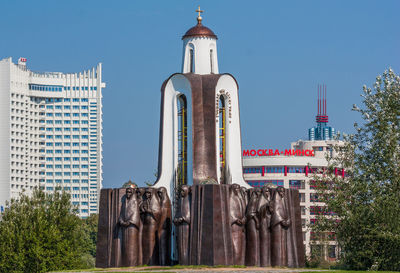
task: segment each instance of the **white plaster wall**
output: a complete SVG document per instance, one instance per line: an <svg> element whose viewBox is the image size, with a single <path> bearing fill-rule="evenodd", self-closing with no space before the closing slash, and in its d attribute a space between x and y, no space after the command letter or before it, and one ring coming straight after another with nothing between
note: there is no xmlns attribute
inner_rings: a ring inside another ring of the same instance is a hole
<svg viewBox="0 0 400 273"><path fill-rule="evenodd" d="M217 52L216 39L208 37L191 37L187 38L183 41L183 52L182 73L190 73L190 48L193 48L194 52L194 73L203 75L204 74L219 74ZM210 52L211 48L213 50L213 54L211 59L210 57ZM211 71L211 60L212 58L213 66L213 71Z"/></svg>
<svg viewBox="0 0 400 273"><path fill-rule="evenodd" d="M167 82L164 89L163 112L163 118L162 122L163 126L162 136L161 134L162 142L161 150L162 154L160 165L161 163L161 172L154 186L155 187L166 187L169 197L173 200L171 193L173 193L176 176L176 172L178 164L178 132L177 103L177 96L182 93L186 95L188 110L188 151L188 185L192 184L192 160L193 156L191 153L192 149L191 120L191 107L192 103L191 96L191 90L190 83L183 74L174 74Z"/></svg>
<svg viewBox="0 0 400 273"><path fill-rule="evenodd" d="M241 136L240 119L238 95L238 87L234 78L228 74L224 74L218 80L215 91L216 107L218 107L217 98L221 95L225 95L226 115L227 120L226 125L226 166L229 170L230 174L232 178L232 182L244 187L249 188L251 187L245 181L243 177L242 157ZM217 115L216 120L216 127L218 133L219 122L219 118ZM217 151L219 151L219 133L217 136ZM219 168L218 169L218 180L220 180L221 174ZM220 160L218 152L217 157L218 166L220 165Z"/></svg>

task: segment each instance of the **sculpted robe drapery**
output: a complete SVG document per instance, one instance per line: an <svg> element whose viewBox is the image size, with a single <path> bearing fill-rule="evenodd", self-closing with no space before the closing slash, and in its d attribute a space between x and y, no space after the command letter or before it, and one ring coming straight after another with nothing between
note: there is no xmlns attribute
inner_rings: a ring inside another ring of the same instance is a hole
<svg viewBox="0 0 400 273"><path fill-rule="evenodd" d="M171 211L171 203L169 198L165 187L161 187L158 191L158 196L160 200L161 212L161 216L158 229L159 247L159 265L170 265L170 258L171 248L170 244L171 228L172 221L171 216L172 218Z"/></svg>
<svg viewBox="0 0 400 273"><path fill-rule="evenodd" d="M236 265L244 265L245 259L245 250L246 240L245 236L246 210L246 204L241 190L239 185L233 184L230 190L230 221L232 237L233 251L233 263Z"/></svg>
<svg viewBox="0 0 400 273"><path fill-rule="evenodd" d="M136 266L141 264L140 256L140 240L139 236L140 232L140 212L139 210L140 202L134 193L129 199L125 197L122 203L120 216L118 221L119 225L122 230L121 252L122 266ZM124 226L124 223L129 223L129 226Z"/></svg>
<svg viewBox="0 0 400 273"><path fill-rule="evenodd" d="M259 223L257 214L258 202L260 191L261 190L256 188L250 190L250 199L247 207L246 214L246 251L245 264L249 266L259 266L260 251L259 248Z"/></svg>
<svg viewBox="0 0 400 273"><path fill-rule="evenodd" d="M271 206L272 205L271 198L271 188L263 188L262 193L259 200L258 209L260 224L259 234L260 238L260 266L271 266L271 232L270 228L271 214L272 209Z"/></svg>
<svg viewBox="0 0 400 273"><path fill-rule="evenodd" d="M285 198L285 190L279 187L274 193L273 206L273 212L271 222L271 229L272 233L271 238L272 250L273 248L271 259L272 266L288 266L287 245L287 229L290 223L290 220L288 216L288 210L286 206Z"/></svg>
<svg viewBox="0 0 400 273"><path fill-rule="evenodd" d="M161 210L160 202L158 198L156 189L148 188L145 193L145 199L142 204L141 211L143 219L142 240L142 250L143 264L150 265L156 265L159 263L158 238L158 231L162 213Z"/></svg>
<svg viewBox="0 0 400 273"><path fill-rule="evenodd" d="M177 235L177 243L179 264L185 265L189 265L189 244L190 222L190 205L191 199L189 193L189 186L184 185L180 191L178 202L178 207L176 216L174 220L174 224L176 225Z"/></svg>

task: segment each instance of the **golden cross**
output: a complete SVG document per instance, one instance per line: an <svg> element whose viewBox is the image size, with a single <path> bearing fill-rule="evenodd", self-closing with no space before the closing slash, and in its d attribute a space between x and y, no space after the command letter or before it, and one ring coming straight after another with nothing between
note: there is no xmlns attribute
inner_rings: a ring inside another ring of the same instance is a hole
<svg viewBox="0 0 400 273"><path fill-rule="evenodd" d="M198 19L202 20L200 19L203 19L201 17L201 13L205 12L199 8L201 7L199 6L198 5L198 9L195 11L198 12Z"/></svg>

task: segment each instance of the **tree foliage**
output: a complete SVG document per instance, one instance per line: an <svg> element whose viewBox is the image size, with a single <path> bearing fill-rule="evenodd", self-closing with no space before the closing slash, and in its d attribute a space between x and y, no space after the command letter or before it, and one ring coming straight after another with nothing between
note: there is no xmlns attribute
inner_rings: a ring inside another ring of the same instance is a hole
<svg viewBox="0 0 400 273"><path fill-rule="evenodd" d="M337 153L335 157L329 159L329 167L322 176L316 177L317 189L319 200L326 203L326 207L321 211L316 224L312 226L313 231L320 234L331 231L336 232L336 238L342 250L341 260L342 264L351 269L361 269L400 270L400 79L392 70L384 71L382 76L377 77L373 89L363 86L363 104L360 108L354 105L353 110L361 114L363 122L355 125L356 134L344 137L345 143L344 147L334 147ZM346 168L346 177L335 176L333 168ZM326 217L332 210L335 215Z"/></svg>
<svg viewBox="0 0 400 273"><path fill-rule="evenodd" d="M12 200L7 208L2 215L0 223L0 272L45 272L55 270L60 270L82 268L86 268L93 265L93 242L90 241L93 234L95 220L91 219L83 221L74 213L76 212L70 201L70 194L63 192L56 192L51 194L47 194L39 190L34 190L31 197L21 194L18 200Z"/></svg>

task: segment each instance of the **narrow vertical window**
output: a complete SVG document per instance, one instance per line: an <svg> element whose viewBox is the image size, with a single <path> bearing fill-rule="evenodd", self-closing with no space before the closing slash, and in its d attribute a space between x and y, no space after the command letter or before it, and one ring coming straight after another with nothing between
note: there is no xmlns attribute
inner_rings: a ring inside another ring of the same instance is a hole
<svg viewBox="0 0 400 273"><path fill-rule="evenodd" d="M213 49L210 49L210 66L211 72L210 73L212 74L214 70L213 67Z"/></svg>
<svg viewBox="0 0 400 273"><path fill-rule="evenodd" d="M219 103L219 110L218 108L219 115L219 152L220 158L221 184L225 182L224 176L225 174L226 154L226 115L225 100L223 96L220 96Z"/></svg>
<svg viewBox="0 0 400 273"><path fill-rule="evenodd" d="M179 186L187 184L187 130L187 101L185 95L179 95L178 98L178 162L177 179L176 190Z"/></svg>
<svg viewBox="0 0 400 273"><path fill-rule="evenodd" d="M190 61L190 65L189 63L190 67L190 73L194 73L194 53L193 49L190 49L189 53L190 55L190 59L189 59Z"/></svg>

